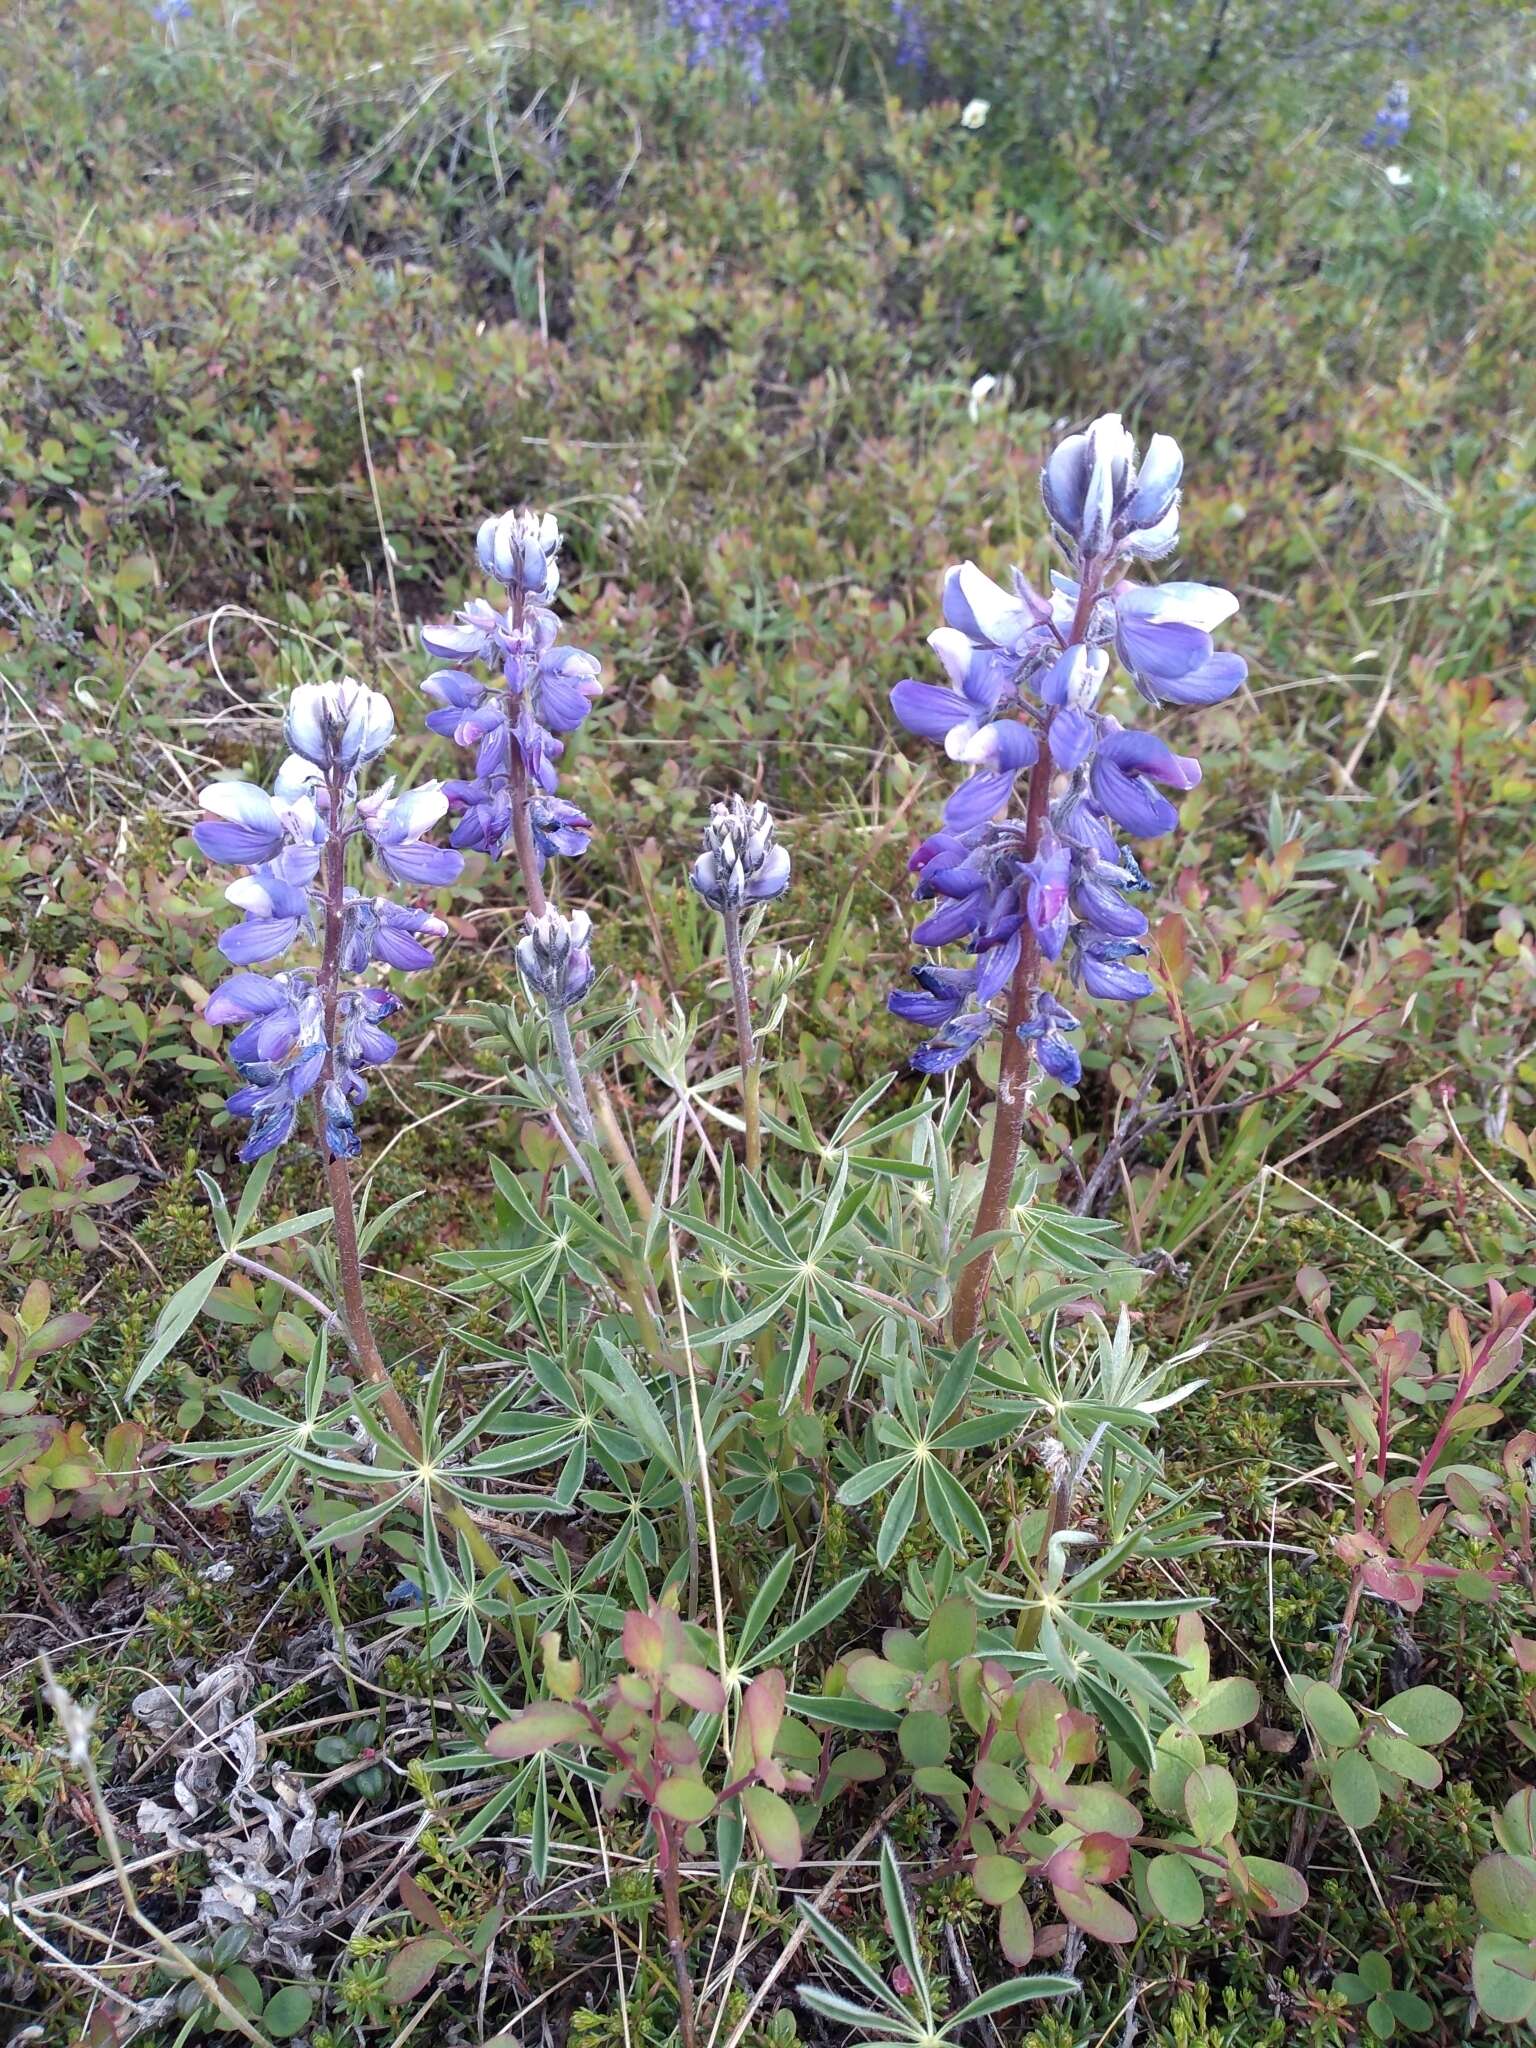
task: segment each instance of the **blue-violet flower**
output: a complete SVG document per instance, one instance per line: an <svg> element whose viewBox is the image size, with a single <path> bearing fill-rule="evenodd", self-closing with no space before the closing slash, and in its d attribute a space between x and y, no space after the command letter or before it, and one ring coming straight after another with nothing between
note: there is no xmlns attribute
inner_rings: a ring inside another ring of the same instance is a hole
<svg viewBox="0 0 1536 2048"><path fill-rule="evenodd" d="M1186 793L1200 782L1199 763L1100 709L1100 699L1117 665L1149 706L1204 706L1227 699L1247 678L1243 658L1216 650L1212 635L1238 608L1231 592L1193 582L1135 583L1125 571L1171 554L1178 542L1182 454L1172 437L1154 434L1141 458L1118 414L1106 414L1056 446L1042 472L1042 501L1069 566L1043 595L1015 570L1009 590L968 562L945 572L942 625L928 637L947 679L943 685L905 679L890 694L900 723L972 771L944 805L942 827L911 856L917 896L937 904L912 933L921 946L965 945L975 963L965 968L918 966L915 989L891 994L892 1012L935 1033L911 1060L918 1071L943 1072L962 1061L993 1029L995 998L1014 990L1018 1033L1044 1072L1071 1086L1081 1077L1081 1057L1068 1041L1079 1020L1038 983L1040 963L1061 961L1073 986L1098 999L1135 1002L1155 986L1138 965L1149 920L1134 899L1149 888L1135 855L1116 834L1143 840L1172 830L1178 814L1167 792ZM1010 810L1021 775L1029 791L1022 816Z"/></svg>

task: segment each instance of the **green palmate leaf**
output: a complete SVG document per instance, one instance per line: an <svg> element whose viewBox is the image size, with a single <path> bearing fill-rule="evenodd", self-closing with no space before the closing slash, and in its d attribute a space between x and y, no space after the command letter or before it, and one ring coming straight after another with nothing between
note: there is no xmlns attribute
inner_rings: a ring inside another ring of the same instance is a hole
<svg viewBox="0 0 1536 2048"><path fill-rule="evenodd" d="M882 1570L887 1569L909 1532L916 1510L920 1475L915 1463L894 1493L883 1517L876 1544L877 1563Z"/></svg>
<svg viewBox="0 0 1536 2048"><path fill-rule="evenodd" d="M1340 1817L1349 1827L1358 1830L1371 1827L1379 1816L1382 1800L1379 1778L1370 1761L1360 1751L1346 1751L1333 1761L1328 1773L1328 1787L1331 1800Z"/></svg>
<svg viewBox="0 0 1536 2048"><path fill-rule="evenodd" d="M249 1237L239 1239L236 1248L240 1250L256 1249L300 1235L331 1220L333 1210L327 1205L278 1222Z"/></svg>
<svg viewBox="0 0 1536 2048"><path fill-rule="evenodd" d="M885 2013L901 2021L908 2018L907 2010L886 1984L878 1972L840 1930L813 1907L798 1899L795 1905L802 1919L843 1969ZM812 1991L805 1989L799 1994L808 2003L812 2003ZM818 1991L813 1995L820 2000L826 2000L830 1995ZM888 2024L882 2017L879 2023Z"/></svg>
<svg viewBox="0 0 1536 2048"><path fill-rule="evenodd" d="M910 1468L912 1461L908 1455L878 1461L852 1476L840 1486L836 1496L840 1504L850 1506L861 1505L887 1486L894 1484L901 1474Z"/></svg>
<svg viewBox="0 0 1536 2048"><path fill-rule="evenodd" d="M737 1801L732 1801L720 1810L716 1822L716 1840L722 1891L728 1895L735 1873L739 1866L744 1844L745 1824Z"/></svg>
<svg viewBox="0 0 1536 2048"><path fill-rule="evenodd" d="M131 1403L199 1315L220 1278L225 1262L222 1253L180 1287L165 1304L156 1322L149 1347L130 1379L124 1393L124 1403Z"/></svg>
<svg viewBox="0 0 1536 2048"><path fill-rule="evenodd" d="M898 1860L889 1838L884 1837L881 1844L880 1877L882 1899L897 1955L904 1966L920 2001L925 2019L931 2027L933 2014L927 1975L922 1959Z"/></svg>
<svg viewBox="0 0 1536 2048"><path fill-rule="evenodd" d="M797 1551L787 1547L772 1567L754 1595L740 1632L738 1650L743 1655L748 1653L781 1598L797 1558Z"/></svg>
<svg viewBox="0 0 1536 2048"><path fill-rule="evenodd" d="M923 1469L923 1497L934 1525L955 1555L962 1558L966 1555L965 1536L969 1537L973 1546L984 1554L990 1550L990 1538L985 1519L971 1496L944 1466L931 1457Z"/></svg>
<svg viewBox="0 0 1536 2048"><path fill-rule="evenodd" d="M548 1875L550 1850L550 1817L549 1813L548 1768L542 1762L537 1770L530 1840L530 1867L535 1877L541 1884Z"/></svg>
<svg viewBox="0 0 1536 2048"><path fill-rule="evenodd" d="M872 1701L847 1695L825 1696L791 1693L786 1703L790 1710L802 1718L825 1725L863 1732L894 1732L899 1724L899 1714Z"/></svg>
<svg viewBox="0 0 1536 2048"><path fill-rule="evenodd" d="M954 2014L949 2024L958 2025L1003 2011L1025 2003L1073 1996L1080 1988L1077 1979L1063 1976L1038 1976L992 1987L967 2003Z"/></svg>
<svg viewBox="0 0 1536 2048"><path fill-rule="evenodd" d="M839 1994L811 1986L801 1986L796 1994L810 2012L858 2030L862 2048L911 2048L918 2037L905 2012L896 2022L885 2012L861 2006ZM895 2024L903 2029L896 2033L888 2032Z"/></svg>

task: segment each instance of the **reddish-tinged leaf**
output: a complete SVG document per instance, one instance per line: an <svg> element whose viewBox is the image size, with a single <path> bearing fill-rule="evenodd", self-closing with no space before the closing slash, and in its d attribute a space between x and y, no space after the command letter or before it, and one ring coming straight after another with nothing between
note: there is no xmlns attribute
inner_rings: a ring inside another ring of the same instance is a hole
<svg viewBox="0 0 1536 2048"><path fill-rule="evenodd" d="M748 1731L752 1756L759 1764L771 1757L785 1711L786 1687L783 1674L776 1670L755 1676L746 1689L742 1703L743 1718Z"/></svg>
<svg viewBox="0 0 1536 2048"><path fill-rule="evenodd" d="M755 1785L744 1789L740 1795L743 1812L750 1830L761 1852L778 1867L785 1870L795 1868L802 1859L801 1830L793 1810L782 1797L763 1786Z"/></svg>
<svg viewBox="0 0 1536 2048"><path fill-rule="evenodd" d="M716 1676L702 1667L691 1663L677 1663L666 1673L665 1684L675 1697L697 1712L717 1714L724 1710L726 1699L724 1687Z"/></svg>
<svg viewBox="0 0 1536 2048"><path fill-rule="evenodd" d="M1062 1721L1069 1711L1065 1695L1049 1680L1035 1680L1025 1686L1019 1694L1017 1736L1025 1755L1030 1761L1044 1765L1051 1765L1056 1758Z"/></svg>
<svg viewBox="0 0 1536 2048"><path fill-rule="evenodd" d="M1133 1915L1106 1891L1090 1886L1082 1893L1056 1892L1057 1902L1063 1914L1083 1931L1098 1940L1119 1945L1128 1944L1135 1939L1137 1928Z"/></svg>
<svg viewBox="0 0 1536 2048"><path fill-rule="evenodd" d="M664 1781L657 1794L656 1804L668 1817L691 1826L703 1822L713 1813L716 1803L715 1794L698 1773L679 1773Z"/></svg>
<svg viewBox="0 0 1536 2048"><path fill-rule="evenodd" d="M398 1890L401 1902L417 1921L426 1927L441 1932L446 1932L446 1926L440 1911L415 1879L407 1873L401 1873L398 1882Z"/></svg>
<svg viewBox="0 0 1536 2048"><path fill-rule="evenodd" d="M659 1619L632 1609L626 1616L623 1627L622 1644L624 1656L634 1670L653 1676L661 1671L664 1654L664 1639Z"/></svg>
<svg viewBox="0 0 1536 2048"><path fill-rule="evenodd" d="M394 2007L406 2004L424 1989L440 1965L457 1951L457 1944L448 1935L435 1933L410 1939L392 1957L386 1969L382 1988L385 2001Z"/></svg>
<svg viewBox="0 0 1536 2048"><path fill-rule="evenodd" d="M1032 1960L1035 1952L1035 1937L1031 1918L1021 1896L1015 1896L1004 1903L999 1914L999 1937L1003 1955L1016 1967L1024 1967Z"/></svg>
<svg viewBox="0 0 1536 2048"><path fill-rule="evenodd" d="M998 1854L987 1854L976 1857L971 1874L973 1885L978 1895L985 1903L1000 1907L1019 1894L1024 1882L1024 1867L1012 1857Z"/></svg>
<svg viewBox="0 0 1536 2048"><path fill-rule="evenodd" d="M1308 1901L1308 1887L1300 1874L1289 1865L1266 1858L1250 1857L1244 1860L1244 1870L1253 1896L1261 1911L1271 1917L1286 1917L1301 1911Z"/></svg>
<svg viewBox="0 0 1536 2048"><path fill-rule="evenodd" d="M1085 1875L1092 1881L1103 1884L1117 1881L1125 1875L1130 1866L1130 1851L1127 1841L1115 1833L1099 1832L1085 1836L1080 1845Z"/></svg>
<svg viewBox="0 0 1536 2048"><path fill-rule="evenodd" d="M53 1318L44 1324L32 1337L28 1345L29 1351L35 1354L57 1351L80 1341L99 1319L95 1316L78 1312L71 1312Z"/></svg>
<svg viewBox="0 0 1536 2048"><path fill-rule="evenodd" d="M502 1760L518 1760L527 1758L566 1742L591 1740L591 1729L585 1715L572 1705L556 1701L542 1701L529 1706L489 1732L483 1745L491 1755Z"/></svg>

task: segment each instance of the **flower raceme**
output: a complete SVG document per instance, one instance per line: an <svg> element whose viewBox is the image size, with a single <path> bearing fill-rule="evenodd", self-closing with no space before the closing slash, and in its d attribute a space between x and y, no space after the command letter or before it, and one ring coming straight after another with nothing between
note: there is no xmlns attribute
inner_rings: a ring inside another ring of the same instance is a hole
<svg viewBox="0 0 1536 2048"><path fill-rule="evenodd" d="M942 625L928 637L946 681L902 680L890 695L900 723L971 772L944 804L942 826L910 858L919 897L936 903L912 934L920 947L966 946L974 959L969 967L918 966L915 989L891 994L892 1012L934 1032L911 1060L920 1072L942 1072L961 1062L994 1028L993 1001L1012 986L1027 952L1034 1003L1017 1029L1044 1071L1069 1086L1081 1079L1081 1056L1068 1040L1079 1021L1058 999L1035 987L1035 964L1062 961L1072 986L1091 998L1135 1002L1154 987L1138 964L1148 921L1135 899L1150 886L1121 834L1139 841L1170 832L1178 818L1172 797L1199 784L1199 763L1101 709L1103 693L1117 668L1150 707L1199 707L1221 702L1240 687L1248 671L1242 657L1217 650L1212 635L1238 608L1231 592L1194 582L1138 583L1126 572L1169 555L1178 543L1182 454L1169 435L1153 435L1142 458L1118 415L1108 414L1055 448L1042 474L1043 505L1069 565L1042 594L1016 571L1007 590L969 561L945 572ZM1032 796L1020 816L1014 801L1022 775Z"/></svg>
<svg viewBox="0 0 1536 2048"><path fill-rule="evenodd" d="M443 795L456 820L451 846L500 857L517 836L520 809L526 814L533 856L540 868L550 856L584 854L594 826L578 807L556 795L564 737L583 722L601 691L601 664L593 654L559 643L559 622L549 608L558 587L560 532L553 516L520 509L484 521L477 536L477 557L483 571L506 589L505 609L477 597L446 623L422 628L421 639L428 654L451 665L430 674L422 687L435 706L426 719L430 729L475 752L474 776L444 784Z"/></svg>
<svg viewBox="0 0 1536 2048"><path fill-rule="evenodd" d="M362 794L357 777L383 754L394 733L393 711L381 693L346 679L295 689L283 725L290 752L269 791L235 781L213 783L200 794L206 817L194 828L193 839L210 861L248 869L224 893L243 916L217 942L236 972L212 993L203 1014L211 1024L240 1026L228 1049L244 1085L229 1098L230 1113L252 1121L240 1157L250 1163L290 1137L303 1099L315 1097L324 1146L332 1158L354 1157L360 1146L353 1112L369 1093L363 1070L386 1063L398 1047L381 1023L402 1005L385 987L343 986L376 966L417 972L434 959L426 940L444 935L447 927L427 910L357 886L347 878L351 867L362 879L368 857L388 883L432 890L451 884L462 870L462 854L433 844L427 834L448 813L448 798L434 782L396 795L392 778ZM321 948L321 964L258 974L301 943Z"/></svg>
<svg viewBox="0 0 1536 2048"><path fill-rule="evenodd" d="M696 893L719 914L777 898L788 886L792 869L789 852L776 842L776 824L767 806L759 800L748 804L738 793L726 800L713 804L703 835L703 850L690 870L689 881Z"/></svg>

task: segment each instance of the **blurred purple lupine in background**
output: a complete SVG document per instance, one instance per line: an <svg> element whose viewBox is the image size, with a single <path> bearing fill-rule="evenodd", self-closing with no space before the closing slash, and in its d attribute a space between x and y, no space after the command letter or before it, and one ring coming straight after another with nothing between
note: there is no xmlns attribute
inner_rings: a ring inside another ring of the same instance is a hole
<svg viewBox="0 0 1536 2048"><path fill-rule="evenodd" d="M891 22L897 38L893 61L899 69L920 74L927 69L930 51L928 27L918 0L892 0Z"/></svg>
<svg viewBox="0 0 1536 2048"><path fill-rule="evenodd" d="M689 66L706 69L726 60L741 64L755 88L761 87L764 75L765 37L774 30L786 26L790 17L790 0L667 0L667 13L672 26L686 34Z"/></svg>
<svg viewBox="0 0 1536 2048"><path fill-rule="evenodd" d="M1376 111L1371 126L1361 138L1361 146L1369 150L1394 147L1406 139L1410 123L1410 94L1407 82L1397 81L1390 88L1383 103Z"/></svg>
<svg viewBox="0 0 1536 2048"><path fill-rule="evenodd" d="M362 848L389 882L432 890L455 881L463 866L461 854L432 844L426 835L448 812L448 799L434 782L396 796L392 779L363 795L358 775L383 754L394 733L394 716L386 697L360 683L348 679L296 688L284 721L290 750L270 791L238 781L215 782L200 793L207 816L193 830L198 848L212 861L249 870L224 892L243 917L220 936L219 948L239 971L214 990L205 1009L207 1022L241 1027L228 1049L244 1085L229 1098L229 1111L252 1122L240 1155L249 1164L283 1143L293 1132L302 1100L317 1093L324 1148L331 1160L354 1157L360 1148L353 1110L369 1093L364 1071L387 1062L399 1048L382 1024L401 1004L388 989L356 981L375 965L412 972L432 964L427 939L442 936L447 927L427 911L362 889L363 861L349 880L350 848ZM258 973L301 943L320 948L319 964Z"/></svg>

